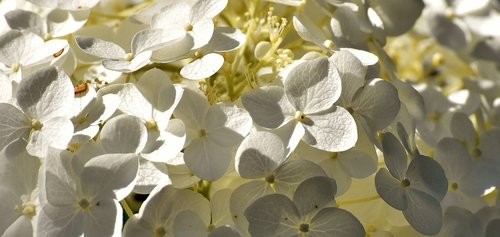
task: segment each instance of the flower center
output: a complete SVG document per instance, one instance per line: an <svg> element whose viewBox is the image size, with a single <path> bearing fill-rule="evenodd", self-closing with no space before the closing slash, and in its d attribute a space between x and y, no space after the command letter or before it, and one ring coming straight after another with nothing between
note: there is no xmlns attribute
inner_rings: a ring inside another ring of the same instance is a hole
<svg viewBox="0 0 500 237"><path fill-rule="evenodd" d="M403 179L400 184L401 186L401 187L405 188L409 186L410 186L410 181L407 179Z"/></svg>
<svg viewBox="0 0 500 237"><path fill-rule="evenodd" d="M131 61L135 58L134 57L131 53L127 53L125 57L125 58L127 61Z"/></svg>
<svg viewBox="0 0 500 237"><path fill-rule="evenodd" d="M216 228L215 225L211 224L207 227L209 233L210 232L211 232Z"/></svg>
<svg viewBox="0 0 500 237"><path fill-rule="evenodd" d="M164 227L160 226L160 227L155 228L154 235L156 237L161 237L165 235L166 233L166 231Z"/></svg>
<svg viewBox="0 0 500 237"><path fill-rule="evenodd" d="M307 117L306 116L303 112L299 111L297 111L294 118L297 122L301 122L301 123L305 121Z"/></svg>
<svg viewBox="0 0 500 237"><path fill-rule="evenodd" d="M36 215L36 205L30 202L28 203L23 203L22 206L22 214L27 217L31 219L32 217Z"/></svg>
<svg viewBox="0 0 500 237"><path fill-rule="evenodd" d="M145 124L148 130L152 130L157 128L157 122L153 120L148 120L150 121L146 121Z"/></svg>
<svg viewBox="0 0 500 237"><path fill-rule="evenodd" d="M189 32L193 30L193 25L192 25L189 23L185 25L185 29L188 33Z"/></svg>
<svg viewBox="0 0 500 237"><path fill-rule="evenodd" d="M36 119L32 119L31 124L32 129L36 130L40 130L43 126L43 125L40 121Z"/></svg>
<svg viewBox="0 0 500 237"><path fill-rule="evenodd" d="M21 66L20 64L13 64L12 67L13 72L16 73L20 70Z"/></svg>
<svg viewBox="0 0 500 237"><path fill-rule="evenodd" d="M84 210L89 210L91 207L90 202L85 198L81 199L78 203L79 207Z"/></svg>
<svg viewBox="0 0 500 237"><path fill-rule="evenodd" d="M274 183L275 179L275 176L272 174L270 175L266 177L265 176L265 181L271 184Z"/></svg>
<svg viewBox="0 0 500 237"><path fill-rule="evenodd" d="M305 233L309 231L309 225L307 224L301 224L299 228L300 231Z"/></svg>
<svg viewBox="0 0 500 237"><path fill-rule="evenodd" d="M207 136L206 130L205 129L201 129L198 133L198 137L202 138L203 137Z"/></svg>
<svg viewBox="0 0 500 237"><path fill-rule="evenodd" d="M450 188L452 191L456 191L458 188L458 184L454 182L455 183L451 183Z"/></svg>

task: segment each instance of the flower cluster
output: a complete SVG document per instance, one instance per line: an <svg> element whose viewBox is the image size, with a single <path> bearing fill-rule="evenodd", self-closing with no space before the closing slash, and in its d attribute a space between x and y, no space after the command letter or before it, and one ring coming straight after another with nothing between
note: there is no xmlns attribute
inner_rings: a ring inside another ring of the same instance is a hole
<svg viewBox="0 0 500 237"><path fill-rule="evenodd" d="M302 236L347 237L384 236L495 237L500 233L500 94L500 4L493 0L122 0L2 0L0 4L0 113L0 236L170 236L191 237Z"/></svg>

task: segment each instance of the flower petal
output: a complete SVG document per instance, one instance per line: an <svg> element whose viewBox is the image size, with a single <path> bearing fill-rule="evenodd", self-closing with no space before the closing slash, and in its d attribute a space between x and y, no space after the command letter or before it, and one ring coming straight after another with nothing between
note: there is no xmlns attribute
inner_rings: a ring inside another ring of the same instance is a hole
<svg viewBox="0 0 500 237"><path fill-rule="evenodd" d="M306 113L316 113L331 108L340 96L341 92L341 80L336 68L325 58L320 58L318 59L306 61L296 66L288 75L285 82L285 93L288 99L294 106L296 110Z"/></svg>
<svg viewBox="0 0 500 237"><path fill-rule="evenodd" d="M297 234L296 226L300 225L299 221L300 215L294 203L284 195L280 194L271 194L257 200L245 210L245 216L249 222L249 231L252 236L271 236L284 237L293 236Z"/></svg>
<svg viewBox="0 0 500 237"><path fill-rule="evenodd" d="M224 62L224 58L222 55L215 53L210 53L205 55L201 59L196 59L183 67L180 72L182 76L188 79L195 80L199 80L207 78L211 76L217 72L222 66Z"/></svg>
<svg viewBox="0 0 500 237"><path fill-rule="evenodd" d="M74 89L70 79L65 72L54 67L47 67L33 73L29 76L21 81L18 88L17 99L19 105L27 115L42 122L51 118L62 116L63 117L69 117L71 112L71 107L74 97Z"/></svg>
<svg viewBox="0 0 500 237"><path fill-rule="evenodd" d="M323 112L310 115L306 115L306 121L302 122L306 132L302 140L312 146L322 150L333 152L345 151L353 147L357 140L357 127L355 122L350 113L342 107L334 106L333 108Z"/></svg>
<svg viewBox="0 0 500 237"><path fill-rule="evenodd" d="M236 159L235 163L237 172L242 178L253 179L263 177L271 173L280 165L284 162L286 158L284 149L284 145L280 138L272 133L268 132L256 132L250 134L240 145L236 154Z"/></svg>

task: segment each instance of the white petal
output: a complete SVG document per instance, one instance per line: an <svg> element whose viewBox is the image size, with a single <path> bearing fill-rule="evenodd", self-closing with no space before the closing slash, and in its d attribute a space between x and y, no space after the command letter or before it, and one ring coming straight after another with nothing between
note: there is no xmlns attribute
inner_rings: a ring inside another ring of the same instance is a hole
<svg viewBox="0 0 500 237"><path fill-rule="evenodd" d="M230 200L233 190L229 189L222 189L215 192L212 196L210 202L212 214L211 215L211 223L217 226L226 225L230 225L228 224L234 225L230 211Z"/></svg>
<svg viewBox="0 0 500 237"><path fill-rule="evenodd" d="M377 62L378 64L378 57L374 54L370 52L362 50L351 48L342 48L339 50L343 51L347 51L354 55L357 59L361 61L361 63L365 66L371 66L376 64Z"/></svg>
<svg viewBox="0 0 500 237"><path fill-rule="evenodd" d="M147 29L140 31L135 34L132 40L132 53L137 54L143 52L147 50L154 50L159 49L175 41L180 40L185 36L186 32L183 30L169 30L169 31L162 29Z"/></svg>
<svg viewBox="0 0 500 237"><path fill-rule="evenodd" d="M384 156L384 161L388 169L392 176L401 181L405 177L408 165L406 152L401 144L397 138L391 133L384 133L382 139L382 144Z"/></svg>
<svg viewBox="0 0 500 237"><path fill-rule="evenodd" d="M293 19L293 25L299 36L303 38L303 39L314 43L320 47L325 51L326 51L330 50L323 45L323 44L327 39L326 35L323 32L307 15L301 14L302 15L294 16Z"/></svg>
<svg viewBox="0 0 500 237"><path fill-rule="evenodd" d="M256 132L250 134L240 145L236 154L236 159L235 163L238 174L243 178L252 179L262 177L271 173L286 159L284 151L284 145L280 138L272 133L268 132Z"/></svg>
<svg viewBox="0 0 500 237"><path fill-rule="evenodd" d="M481 59L493 61L498 61L500 58L500 37L496 36L498 37L491 37L483 39L478 42L474 48L472 52L472 56Z"/></svg>
<svg viewBox="0 0 500 237"><path fill-rule="evenodd" d="M198 21L193 21L191 22L193 27L192 31L188 32L191 37L193 38L194 42L192 49L198 49L202 47L207 45L213 36L214 28L215 27L212 19L207 18L203 18Z"/></svg>
<svg viewBox="0 0 500 237"><path fill-rule="evenodd" d="M243 46L246 40L246 36L239 29L227 27L216 27L214 32L207 46L203 48L208 52L225 52L234 50Z"/></svg>
<svg viewBox="0 0 500 237"><path fill-rule="evenodd" d="M440 13L430 12L426 18L428 22L432 35L436 38L439 43L448 47L455 50L461 50L467 45L470 40L470 35L465 25L458 21L453 21L448 18L443 14Z"/></svg>
<svg viewBox="0 0 500 237"><path fill-rule="evenodd" d="M155 120L153 117L154 110L150 102L146 99L144 94L138 89L136 85L129 83L117 85L111 85L104 88L100 90L103 94L108 95L117 95L120 99L121 102L118 107L119 110L126 114L135 116L142 119L146 121Z"/></svg>
<svg viewBox="0 0 500 237"><path fill-rule="evenodd" d="M232 156L230 152L226 147L222 147L218 145L209 139L196 139L192 141L185 149L184 157L186 164L193 173L195 175L205 180L214 181L218 179L224 175L231 161Z"/></svg>
<svg viewBox="0 0 500 237"><path fill-rule="evenodd" d="M47 31L45 23L41 16L33 12L18 9L5 13L5 18L10 27L10 28L20 30L27 30L36 34L43 38Z"/></svg>
<svg viewBox="0 0 500 237"><path fill-rule="evenodd" d="M322 150L333 152L344 151L353 147L357 140L357 127L355 122L350 113L341 107L335 106L332 109L311 115L306 115L306 121L302 122L302 124L306 131L302 140L310 145Z"/></svg>
<svg viewBox="0 0 500 237"><path fill-rule="evenodd" d="M362 237L366 235L365 231L363 227L359 221L355 216L347 211L337 208L325 208L318 212L311 221L309 229L310 235L317 236L345 237Z"/></svg>
<svg viewBox="0 0 500 237"><path fill-rule="evenodd" d="M169 178L168 175L160 171L153 163L148 161L144 159L140 159L136 182L133 191L134 193L145 194L149 194L159 183L164 182L169 182Z"/></svg>
<svg viewBox="0 0 500 237"><path fill-rule="evenodd" d="M365 178L370 175L376 172L377 167L377 160L372 156L371 156L365 152L356 150L349 150L342 153L339 158L339 161L342 168L350 177L359 178Z"/></svg>
<svg viewBox="0 0 500 237"><path fill-rule="evenodd" d="M114 43L99 39L87 37L80 36L76 36L75 39L78 47L87 53L101 58L110 59L125 59L126 55L125 51L119 46Z"/></svg>
<svg viewBox="0 0 500 237"><path fill-rule="evenodd" d="M285 93L288 99L294 106L297 110L306 113L313 113L325 110L331 108L340 96L341 92L341 80L336 68L325 58L321 58L304 62L296 66L288 75L285 82Z"/></svg>
<svg viewBox="0 0 500 237"><path fill-rule="evenodd" d="M172 162L183 148L185 143L186 137L186 133L184 123L178 119L174 119L169 122L165 132L148 131L148 141L144 149L142 150L141 155L146 159L153 162L170 163Z"/></svg>
<svg viewBox="0 0 500 237"><path fill-rule="evenodd" d="M42 130L40 130L43 137L47 140L47 144L52 147L59 149L66 149L67 146L73 135L73 126L72 122L68 119L63 117L57 117L43 122Z"/></svg>
<svg viewBox="0 0 500 237"><path fill-rule="evenodd" d="M272 86L268 87L263 87L246 93L242 95L241 99L244 106L250 114L254 122L261 126L268 128L276 128L287 122L287 117L294 116L295 110L285 97L283 88L276 86Z"/></svg>
<svg viewBox="0 0 500 237"><path fill-rule="evenodd" d="M0 72L0 103L8 102L12 99L13 93L12 82L7 75L2 72Z"/></svg>
<svg viewBox="0 0 500 237"><path fill-rule="evenodd" d="M133 72L138 70L149 63L150 62L149 60L153 52L149 51L145 51L135 56L134 57L131 61L124 59L104 59L102 62L103 66L107 69L115 71L129 73L129 72Z"/></svg>
<svg viewBox="0 0 500 237"><path fill-rule="evenodd" d="M185 24L189 23L189 19L191 10L191 6L186 2L175 2L167 6L162 7L159 13L155 14L151 20L151 27L161 29L163 28L167 30L174 28L181 29L185 27Z"/></svg>
<svg viewBox="0 0 500 237"><path fill-rule="evenodd" d="M25 63L26 61L37 62L41 59L45 58L48 55L40 55L34 54L38 49L43 48L43 39L33 33L29 32L23 32L16 30L10 30L0 36L0 62L9 66L16 64ZM29 63L24 66L27 66L31 63Z"/></svg>
<svg viewBox="0 0 500 237"><path fill-rule="evenodd" d="M310 178L320 176L326 176L326 174L321 167L313 162L306 160L290 160L281 166L274 172L276 188L277 192L285 194L291 194L295 191L297 186L303 181Z"/></svg>
<svg viewBox="0 0 500 237"><path fill-rule="evenodd" d="M66 207L62 208L45 205L42 209L38 219L37 226L37 236L42 236L46 237L53 236L79 236L83 235L83 213L77 213L74 207Z"/></svg>
<svg viewBox="0 0 500 237"><path fill-rule="evenodd" d="M46 172L44 182L46 191L45 191L48 204L57 207L64 207L70 209L75 213L77 212L77 205L78 199L76 191L76 187L72 186L72 184L67 182L67 181L63 180L65 177L60 175L59 177L51 172ZM69 181L73 180L68 180Z"/></svg>
<svg viewBox="0 0 500 237"><path fill-rule="evenodd" d="M439 233L442 225L442 210L440 205L438 201L431 196L423 192L414 189L410 189L407 193L408 203L407 209L403 210L403 214L413 228L414 228L421 233L427 235L433 235Z"/></svg>
<svg viewBox="0 0 500 237"><path fill-rule="evenodd" d="M85 164L81 176L81 183L84 194L92 197L99 196L99 197L114 198L121 200L127 196L132 191L139 166L138 156L134 154L105 154L93 158Z"/></svg>
<svg viewBox="0 0 500 237"><path fill-rule="evenodd" d="M98 206L93 206L92 211L85 216L83 223L79 223L80 225L84 224L84 236L121 236L122 221L123 215L122 209L119 203L114 200L108 199L106 200L100 200Z"/></svg>
<svg viewBox="0 0 500 237"><path fill-rule="evenodd" d="M163 71L156 68L153 68L142 75L139 81L136 85L138 88L153 106L156 109L162 112L169 111L171 114L179 102L183 93L183 88L173 85L171 80L168 74Z"/></svg>
<svg viewBox="0 0 500 237"><path fill-rule="evenodd" d="M367 69L351 52L344 50L343 51L335 52L331 58L330 56L330 60L333 64L338 70L339 75L342 81L342 91L340 101L344 101L344 104L349 104L354 98L355 93L365 84L365 77Z"/></svg>
<svg viewBox="0 0 500 237"><path fill-rule="evenodd" d="M206 115L204 126L206 129L207 136L220 146L226 146L228 147L233 146L241 142L245 136L249 133L252 128L252 121L250 116L247 111L232 104L227 103L225 104L217 104L209 109Z"/></svg>
<svg viewBox="0 0 500 237"><path fill-rule="evenodd" d="M305 128L304 127L301 123L298 123L294 120L290 121L284 125L278 128L273 130L273 133L279 136L282 140L285 145L286 149L285 152L287 157L295 150L304 136L305 132Z"/></svg>
<svg viewBox="0 0 500 237"><path fill-rule="evenodd" d="M357 97L353 99L352 106L355 112L363 115L368 120L368 124L375 130L381 130L387 127L393 120L399 112L400 104L397 89L392 84L380 79L375 79L365 86L361 93Z"/></svg>
<svg viewBox="0 0 500 237"><path fill-rule="evenodd" d="M334 202L337 190L336 181L328 177L320 176L310 178L302 182L297 188L293 196L293 201L298 209L301 216L305 216L309 214L322 209L331 202Z"/></svg>
<svg viewBox="0 0 500 237"><path fill-rule="evenodd" d="M184 58L188 58L194 45L194 40L191 35L187 34L185 37L180 40L172 42L160 49L154 51L150 59L154 62L166 63L179 60Z"/></svg>
<svg viewBox="0 0 500 237"><path fill-rule="evenodd" d="M209 232L207 228L209 223L205 223L196 213L192 211L187 210L178 214L175 218L173 227L174 235L177 236L203 237L206 237ZM210 220L205 220L208 221Z"/></svg>
<svg viewBox="0 0 500 237"><path fill-rule="evenodd" d="M70 79L65 72L54 67L48 67L37 71L22 80L18 87L17 100L20 106L25 113L33 118L43 121L43 120L61 116L66 117L70 117L71 107L74 97L74 89Z"/></svg>
<svg viewBox="0 0 500 237"><path fill-rule="evenodd" d="M201 0L196 2L197 3L193 6L192 13L193 13L192 18L193 21L197 21L201 18L213 18L221 12L225 8L229 1L225 0Z"/></svg>
<svg viewBox="0 0 500 237"><path fill-rule="evenodd" d="M439 164L434 160L428 157L423 156L419 156L414 158L408 167L408 170L406 174L406 178L410 180L410 186L415 189L422 191L430 195L439 201L443 199L448 189L448 183L445 175L443 170Z"/></svg>
<svg viewBox="0 0 500 237"><path fill-rule="evenodd" d="M33 232L34 230L31 219L24 215L22 215L14 222L3 232L2 236L8 237L9 236L33 236Z"/></svg>
<svg viewBox="0 0 500 237"><path fill-rule="evenodd" d="M296 226L300 225L299 220L300 214L292 201L285 196L280 194L272 194L261 198L256 201L245 210L245 215L249 222L249 231L252 236L271 236L284 237L293 236L297 234Z"/></svg>
<svg viewBox="0 0 500 237"><path fill-rule="evenodd" d="M392 207L399 210L405 210L409 205L405 194L405 190L400 186L400 181L392 177L386 169L382 167L377 173L375 179L375 185L378 193L384 201L388 203Z"/></svg>
<svg viewBox="0 0 500 237"><path fill-rule="evenodd" d="M205 55L201 58L193 61L183 67L180 72L183 77L194 80L199 80L207 78L211 76L217 72L222 66L224 62L224 58L222 55L215 53L210 53Z"/></svg>
<svg viewBox="0 0 500 237"><path fill-rule="evenodd" d="M109 120L106 124L102 129L100 137L102 146L107 152L112 153L138 153L143 150L147 140L147 131L145 125L137 118L133 116L125 115L120 115Z"/></svg>
<svg viewBox="0 0 500 237"><path fill-rule="evenodd" d="M185 89L182 98L177 107L174 113L175 117L181 119L185 123L187 127L198 129L202 128L202 124L208 111L210 106L206 98L202 95L196 92L189 89Z"/></svg>
<svg viewBox="0 0 500 237"><path fill-rule="evenodd" d="M435 156L435 160L440 163L447 177L450 182L457 181L463 177L468 173L472 166L472 161L469 156L466 148L458 140L451 138L444 138L439 142L437 147Z"/></svg>
<svg viewBox="0 0 500 237"><path fill-rule="evenodd" d="M232 192L230 199L230 210L232 219L237 227L241 231L243 235L249 235L248 230L248 222L244 215L245 210L257 199L266 195L274 193L273 189L271 188L269 184L263 180L254 180L241 185Z"/></svg>
<svg viewBox="0 0 500 237"><path fill-rule="evenodd" d="M3 111L0 114L0 149L2 149L17 138L23 138L27 139L30 131L31 131L31 121L17 108L10 104L4 103L0 103L0 111Z"/></svg>
<svg viewBox="0 0 500 237"><path fill-rule="evenodd" d="M58 9L54 9L47 15L47 27L50 34L54 37L59 37L67 35L73 33L78 30L86 23L90 13L90 11L69 11Z"/></svg>
<svg viewBox="0 0 500 237"><path fill-rule="evenodd" d="M425 5L422 0L370 0L370 7L374 9L383 22L384 31L389 35L392 36L400 35L411 29L415 22L419 17Z"/></svg>
<svg viewBox="0 0 500 237"><path fill-rule="evenodd" d="M208 236L209 237L216 237L220 236L229 237L241 237L241 236L237 230L237 229L232 226L228 225L224 225L226 226L221 226L212 231Z"/></svg>

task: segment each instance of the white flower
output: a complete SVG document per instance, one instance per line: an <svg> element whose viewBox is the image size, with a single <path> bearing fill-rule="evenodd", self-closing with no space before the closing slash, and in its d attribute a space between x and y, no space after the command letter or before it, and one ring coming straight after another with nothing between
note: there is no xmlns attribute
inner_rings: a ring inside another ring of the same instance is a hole
<svg viewBox="0 0 500 237"><path fill-rule="evenodd" d="M121 102L118 108L122 112L140 119L147 130L147 142L140 152L142 156L150 161L168 163L170 160L174 159L184 146L185 140L185 131L184 124L178 119L170 119L182 96L184 90L178 85L173 85L167 74L158 69L152 69L144 73L137 84L126 83L119 85L112 85L102 89L103 93L110 95L116 95L120 97Z"/></svg>
<svg viewBox="0 0 500 237"><path fill-rule="evenodd" d="M201 194L185 189L174 189L172 185L168 185L164 183L158 185L151 193L146 200L141 206L138 214L136 214L129 219L126 223L123 230L123 236L127 237L166 236L173 236L174 227L173 227L176 216L183 211L189 210L198 213L203 213L210 214L210 205L207 200Z"/></svg>
<svg viewBox="0 0 500 237"><path fill-rule="evenodd" d="M229 199L231 190L227 189L223 189L214 193L210 200L210 205L211 206L196 210L187 210L179 213L175 218L173 227L175 236L209 237L215 237L219 236L230 237L239 237L240 235L238 231L234 227L230 225L232 222L231 218L228 218L230 214L228 211L229 207ZM209 204L202 201L202 204ZM208 209L211 212L204 212Z"/></svg>
<svg viewBox="0 0 500 237"><path fill-rule="evenodd" d="M182 120L186 126L187 138L186 146L184 150L184 160L191 171L197 176L203 179L213 181L223 176L227 169L233 157L230 148L240 143L249 132L252 127L251 118L246 111L233 105L223 103L210 106L205 97L189 89L185 89L183 96L174 114L178 118Z"/></svg>
<svg viewBox="0 0 500 237"><path fill-rule="evenodd" d="M443 138L438 144L435 157L436 161L440 163L444 171L449 184L448 191L442 202L443 206L456 206L464 208L471 211L476 211L486 204L483 199L479 197L484 191L479 191L477 186L482 184L477 182L475 175L477 175L473 170L477 168L470 157L469 157L467 149L456 139L450 138Z"/></svg>
<svg viewBox="0 0 500 237"><path fill-rule="evenodd" d="M217 27L215 30L211 39L208 44L201 48L193 50L190 53L195 59L183 67L180 72L182 76L189 79L198 80L210 77L218 71L222 66L224 62L224 57L220 53L231 51L241 47L245 41L245 35L240 30L227 27ZM156 51L153 55L153 60L160 54L167 51L163 50Z"/></svg>
<svg viewBox="0 0 500 237"><path fill-rule="evenodd" d="M325 177L313 177L302 182L298 187L291 201L287 196L280 194L271 194L258 199L246 209L245 215L249 221L249 231L252 236L334 236L361 237L365 236L365 232L360 222L350 213L344 210L334 207L330 207L334 201L336 190L335 180Z"/></svg>
<svg viewBox="0 0 500 237"><path fill-rule="evenodd" d="M27 143L21 139L17 139L6 147L0 152L0 195L2 198L0 205L0 210L4 214L0 220L0 233L3 236L33 236L39 211L38 194L38 176L40 165L40 160L27 154L25 148Z"/></svg>
<svg viewBox="0 0 500 237"><path fill-rule="evenodd" d="M258 125L272 129L281 127L288 143L287 148L293 151L301 139L310 145L322 150L331 151L343 151L353 147L357 139L356 125L351 115L344 108L334 105L341 93L341 81L336 68L325 57L301 63L291 70L286 78L284 88L276 86L270 86L251 91L242 96L243 104Z"/></svg>
<svg viewBox="0 0 500 237"><path fill-rule="evenodd" d="M78 236L83 234L91 236L120 236L122 227L122 209L117 201L123 199L132 191L138 168L138 156L133 154L107 154L95 157L81 165L75 165L76 161L68 162L69 157L63 153L56 154L47 158L44 185L43 190L44 198L38 223L37 236Z"/></svg>
<svg viewBox="0 0 500 237"><path fill-rule="evenodd" d="M10 104L0 103L0 111L4 111L0 116L0 129L2 135L0 138L0 147L3 147L18 137L22 137L28 141L26 149L30 155L37 156L41 158L45 157L50 146L59 149L65 149L73 134L73 125L69 118L74 97L73 86L68 76L62 71L54 67L48 67L35 72L28 77L23 79L18 88L17 99L20 109Z"/></svg>
<svg viewBox="0 0 500 237"><path fill-rule="evenodd" d="M61 37L72 33L78 30L86 23L89 12L83 11L70 11L55 9L50 12L45 18L35 12L18 9L5 13L5 16L7 22L12 29L21 30L28 30L47 40L51 39L53 37Z"/></svg>
<svg viewBox="0 0 500 237"><path fill-rule="evenodd" d="M159 45L158 40L165 44L179 39L185 34L181 31L172 31L167 33L158 31L147 31L143 30L136 33L131 41L131 52L126 54L125 50L115 43L99 39L87 37L79 36L75 38L79 48L87 53L98 57L103 58L102 63L106 69L122 72L133 72L148 64L151 56L151 50L155 49Z"/></svg>
<svg viewBox="0 0 500 237"><path fill-rule="evenodd" d="M70 143L78 143L87 141L94 137L100 130L99 124L110 118L115 112L120 102L120 98L116 95L109 94L105 95L100 91L96 93L94 88L86 83L77 86L76 89L83 87L85 96L75 99L75 106L78 110L71 119L74 125L74 135ZM77 98L79 95L77 92L76 94Z"/></svg>
<svg viewBox="0 0 500 237"><path fill-rule="evenodd" d="M234 190L231 196L230 203L231 217L240 230L248 230L248 222L243 216L245 209L257 199L264 196L275 192L290 195L296 188L299 183L308 178L318 176L326 176L321 167L310 161L306 160L291 160L286 163L286 154L284 144L278 136L269 132L256 132L250 134L241 144L237 151L235 164L237 173L243 178L251 180L241 185Z"/></svg>
<svg viewBox="0 0 500 237"><path fill-rule="evenodd" d="M46 42L40 37L34 33L15 30L11 30L0 36L0 63L4 64L0 68L0 70L12 76L15 81L19 82L23 76L22 72L29 70L40 64L49 63L55 56L60 57L59 52L67 47L68 43L64 40L51 40Z"/></svg>
<svg viewBox="0 0 500 237"><path fill-rule="evenodd" d="M383 168L378 171L375 178L375 183L377 191L383 200L396 209L401 210L412 227L421 233L429 235L436 234L439 232L442 226L442 211L440 203L446 193L448 185L444 171L437 162L428 157L417 155L408 166L406 152L401 144L393 134L389 133L384 133L382 143L385 163L388 169Z"/></svg>
<svg viewBox="0 0 500 237"><path fill-rule="evenodd" d="M151 21L151 27L155 29L161 29L167 32L174 32L181 31L185 32L187 37L183 40L193 41L192 47L187 50L200 48L208 43L212 37L214 29L214 24L212 19L222 11L227 4L227 0L199 0L190 2L184 1L178 1L163 7L159 13L155 15Z"/></svg>

